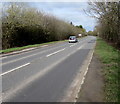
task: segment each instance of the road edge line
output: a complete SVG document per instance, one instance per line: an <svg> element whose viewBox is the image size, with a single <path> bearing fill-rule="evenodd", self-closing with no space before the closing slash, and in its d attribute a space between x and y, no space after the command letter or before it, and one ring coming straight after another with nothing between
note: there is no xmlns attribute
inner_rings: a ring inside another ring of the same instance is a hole
<svg viewBox="0 0 120 104"><path fill-rule="evenodd" d="M65 94L65 98L61 101L64 102L72 102L76 103L78 98L78 95L82 87L82 86L84 83L85 78L89 68L89 66L91 62L94 52L96 44L96 41L93 47L93 49L91 49L87 56L87 59L86 57L87 60L85 60L80 68L80 69L77 74L70 86L67 92L67 94ZM84 66L85 65L87 66Z"/></svg>
<svg viewBox="0 0 120 104"><path fill-rule="evenodd" d="M61 49L52 53L51 53L45 56L47 57L51 56L60 52L66 49L64 48L62 49Z"/></svg>
<svg viewBox="0 0 120 104"><path fill-rule="evenodd" d="M89 61L88 59L88 64L86 70L84 72L82 81L79 88L78 89L74 102L76 103L78 98L79 98L79 95L78 95L81 89L83 84L84 84L86 76L88 72L90 64L92 60L93 56L95 50L96 42L95 43L94 48L93 48L87 57L87 58L90 57ZM90 55L90 53L91 53L91 54ZM87 63L87 62L86 61L86 63Z"/></svg>

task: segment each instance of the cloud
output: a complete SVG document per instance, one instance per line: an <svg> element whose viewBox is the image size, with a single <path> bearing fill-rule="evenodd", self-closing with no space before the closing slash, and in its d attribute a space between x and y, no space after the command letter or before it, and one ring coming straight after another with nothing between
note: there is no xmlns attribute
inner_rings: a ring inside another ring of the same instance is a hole
<svg viewBox="0 0 120 104"><path fill-rule="evenodd" d="M31 4L31 6L38 8L38 9L54 15L57 17L66 21L73 22L74 25L83 25L84 28L88 30L86 31L93 30L96 23L96 20L86 15L84 11L82 10L87 9L88 4L86 3L88 2L42 2L36 3L34 2L29 4Z"/></svg>

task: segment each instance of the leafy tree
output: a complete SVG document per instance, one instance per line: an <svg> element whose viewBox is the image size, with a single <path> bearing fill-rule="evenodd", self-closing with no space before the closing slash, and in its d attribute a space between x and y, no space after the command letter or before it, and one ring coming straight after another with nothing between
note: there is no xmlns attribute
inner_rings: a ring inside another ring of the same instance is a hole
<svg viewBox="0 0 120 104"><path fill-rule="evenodd" d="M69 23L59 19L49 14L39 11L38 10L27 5L27 3L7 3L7 5L5 5L3 9L2 22L2 35L3 33L2 40L2 45L3 49L7 49L7 48L23 46L32 44L36 44L50 41L67 39L71 34L76 35L82 31L83 30L81 30L70 24Z"/></svg>
<svg viewBox="0 0 120 104"><path fill-rule="evenodd" d="M84 26L80 25L75 27L83 29L83 27Z"/></svg>

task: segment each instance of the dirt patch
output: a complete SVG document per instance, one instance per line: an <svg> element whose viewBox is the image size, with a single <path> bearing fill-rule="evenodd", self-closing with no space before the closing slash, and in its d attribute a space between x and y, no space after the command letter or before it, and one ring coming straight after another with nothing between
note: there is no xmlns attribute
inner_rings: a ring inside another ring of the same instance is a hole
<svg viewBox="0 0 120 104"><path fill-rule="evenodd" d="M103 65L99 60L98 57L94 54L91 62L89 66L89 69L87 74L86 77L84 84L83 84L81 89L79 93L79 97L77 101L78 102L104 102L104 81L102 73L103 67L102 69Z"/></svg>

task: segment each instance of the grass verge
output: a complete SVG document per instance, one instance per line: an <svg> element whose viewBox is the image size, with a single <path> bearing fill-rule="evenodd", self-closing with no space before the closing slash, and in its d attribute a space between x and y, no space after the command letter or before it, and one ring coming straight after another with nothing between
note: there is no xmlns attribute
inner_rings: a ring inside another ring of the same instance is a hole
<svg viewBox="0 0 120 104"><path fill-rule="evenodd" d="M21 47L9 48L10 49L0 50L0 53L7 53L11 52L18 51L29 48L42 46L43 45L51 44L64 41L68 41L67 40L64 40L60 41L54 41L40 44L29 45Z"/></svg>
<svg viewBox="0 0 120 104"><path fill-rule="evenodd" d="M101 61L104 65L103 74L104 74L105 82L104 90L105 94L105 101L110 102L118 102L118 97L120 93L119 90L119 84L118 80L119 82L118 77L119 77L118 74L120 72L119 69L119 64L118 64L120 61L120 59L118 55L119 55L120 51L119 51L113 47L109 45L104 41L102 39L98 38L97 40L97 44L96 47L95 52L99 57Z"/></svg>

